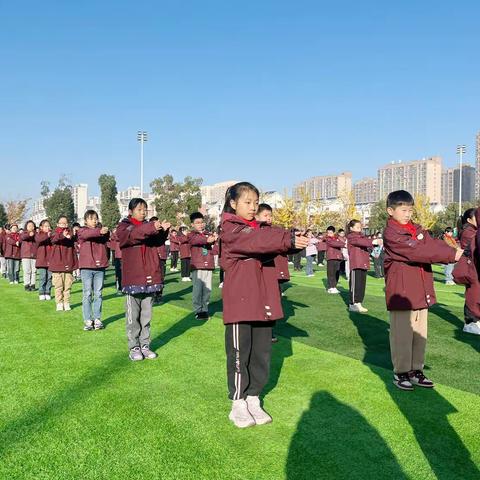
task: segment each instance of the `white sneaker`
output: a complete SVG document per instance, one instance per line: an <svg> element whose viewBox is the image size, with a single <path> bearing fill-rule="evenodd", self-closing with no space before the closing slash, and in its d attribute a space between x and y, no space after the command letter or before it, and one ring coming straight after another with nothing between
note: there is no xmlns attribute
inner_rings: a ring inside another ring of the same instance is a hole
<svg viewBox="0 0 480 480"><path fill-rule="evenodd" d="M58 303L56 306L56 311L63 311L64 308L63 303Z"/></svg>
<svg viewBox="0 0 480 480"><path fill-rule="evenodd" d="M246 401L248 409L256 424L259 425L267 424L272 422L272 418L262 409L259 397L257 396L247 396Z"/></svg>
<svg viewBox="0 0 480 480"><path fill-rule="evenodd" d="M223 283L222 281L219 285L219 288L222 289L223 287Z"/></svg>
<svg viewBox="0 0 480 480"><path fill-rule="evenodd" d="M182 277L181 281L184 282L188 282L189 280L189 278L187 277Z"/></svg>
<svg viewBox="0 0 480 480"><path fill-rule="evenodd" d="M350 304L349 306L349 310L350 312L354 312L359 313L360 311L358 305L359 304Z"/></svg>
<svg viewBox="0 0 480 480"><path fill-rule="evenodd" d="M39 300L42 301L46 300L45 295L39 295Z"/></svg>
<svg viewBox="0 0 480 480"><path fill-rule="evenodd" d="M9 284L12 285L15 283L12 281L10 281Z"/></svg>
<svg viewBox="0 0 480 480"><path fill-rule="evenodd" d="M480 322L473 322L464 325L463 332L468 333L474 334L476 335L480 335Z"/></svg>
<svg viewBox="0 0 480 480"><path fill-rule="evenodd" d="M51 300L51 297L52 296L48 295L43 296L46 298L44 299L48 301Z"/></svg>
<svg viewBox="0 0 480 480"><path fill-rule="evenodd" d="M326 291L330 294L338 294L340 293L338 289L336 288L331 288Z"/></svg>
<svg viewBox="0 0 480 480"><path fill-rule="evenodd" d="M71 309L70 304L66 303L64 305L64 310L66 311L70 311Z"/></svg>
<svg viewBox="0 0 480 480"><path fill-rule="evenodd" d="M245 428L250 427L255 425L256 423L254 419L249 411L246 400L240 399L242 400L232 400L232 407L231 411L229 415L229 419L239 428Z"/></svg>
<svg viewBox="0 0 480 480"><path fill-rule="evenodd" d="M362 313L367 313L368 311L369 310L365 308L361 303L358 303L356 304L359 312Z"/></svg>

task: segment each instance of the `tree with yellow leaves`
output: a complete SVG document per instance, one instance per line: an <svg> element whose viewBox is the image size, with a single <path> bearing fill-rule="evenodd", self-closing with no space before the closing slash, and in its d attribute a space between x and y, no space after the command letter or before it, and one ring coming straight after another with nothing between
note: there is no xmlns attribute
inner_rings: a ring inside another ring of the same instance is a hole
<svg viewBox="0 0 480 480"><path fill-rule="evenodd" d="M414 197L415 206L414 204L414 211L412 219L414 223L417 223L427 230L431 230L435 224L437 220L437 215L433 213L430 207L430 203L429 199L426 195L422 194L416 194Z"/></svg>
<svg viewBox="0 0 480 480"><path fill-rule="evenodd" d="M273 211L273 223L276 225L281 226L285 228L293 228L295 221L295 207L294 203L293 198L289 197L286 190L284 194L284 199L282 207L276 208Z"/></svg>

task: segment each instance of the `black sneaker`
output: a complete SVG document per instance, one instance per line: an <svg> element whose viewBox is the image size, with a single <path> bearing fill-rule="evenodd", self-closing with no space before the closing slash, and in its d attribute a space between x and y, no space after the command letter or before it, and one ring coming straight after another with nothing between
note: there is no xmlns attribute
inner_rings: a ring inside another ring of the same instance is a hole
<svg viewBox="0 0 480 480"><path fill-rule="evenodd" d="M396 387L402 390L408 391L412 391L415 389L414 388L410 380L409 373L397 373L399 374L394 374L394 378L393 382Z"/></svg>
<svg viewBox="0 0 480 480"><path fill-rule="evenodd" d="M434 387L434 383L426 377L424 375L422 371L420 370L417 370L409 372L409 379L412 384L420 387L427 388L432 388Z"/></svg>
<svg viewBox="0 0 480 480"><path fill-rule="evenodd" d="M195 316L196 319L201 320L207 320L209 317L208 312L198 312Z"/></svg>

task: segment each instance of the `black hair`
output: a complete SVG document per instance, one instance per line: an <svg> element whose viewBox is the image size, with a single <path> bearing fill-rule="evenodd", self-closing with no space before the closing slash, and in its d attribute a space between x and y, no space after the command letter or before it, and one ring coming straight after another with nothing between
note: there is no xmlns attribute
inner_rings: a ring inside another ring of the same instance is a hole
<svg viewBox="0 0 480 480"><path fill-rule="evenodd" d="M390 193L387 197L386 204L387 208L392 208L394 209L400 206L414 206L414 199L410 193L404 190L398 190Z"/></svg>
<svg viewBox="0 0 480 480"><path fill-rule="evenodd" d="M345 233L345 230L343 229L339 229L337 233L340 234L341 233Z"/></svg>
<svg viewBox="0 0 480 480"><path fill-rule="evenodd" d="M78 227L82 227L81 226L79 222L75 222L72 224L72 228Z"/></svg>
<svg viewBox="0 0 480 480"><path fill-rule="evenodd" d="M225 202L223 212L235 214L235 211L231 205L231 201L237 201L244 192L249 191L255 192L259 198L259 192L257 188L252 184L248 182L239 182L229 187L226 192L225 197Z"/></svg>
<svg viewBox="0 0 480 480"><path fill-rule="evenodd" d="M193 223L195 220L200 219L204 220L204 215L200 212L196 211L198 212L195 212L191 213L189 217L191 222Z"/></svg>
<svg viewBox="0 0 480 480"><path fill-rule="evenodd" d="M66 215L62 214L63 215L59 215L57 219L57 223L63 218L65 218L67 221L68 224L68 217Z"/></svg>
<svg viewBox="0 0 480 480"><path fill-rule="evenodd" d="M51 227L51 224L49 220L48 219L44 219L40 222L39 227L41 227L46 223L48 223Z"/></svg>
<svg viewBox="0 0 480 480"><path fill-rule="evenodd" d="M327 228L327 232L330 231L332 231L334 234L336 231L336 230L334 226L330 226Z"/></svg>
<svg viewBox="0 0 480 480"><path fill-rule="evenodd" d="M257 214L259 214L264 211L268 211L273 212L273 210L271 206L269 204L265 203L260 203L258 207Z"/></svg>
<svg viewBox="0 0 480 480"><path fill-rule="evenodd" d="M182 226L179 228L179 232L184 233L182 232L188 231L188 227L186 226Z"/></svg>
<svg viewBox="0 0 480 480"><path fill-rule="evenodd" d="M131 199L128 205L128 210L132 211L140 204L145 206L145 208L148 208L148 206L146 202L143 198L139 198L137 197L132 199Z"/></svg>
<svg viewBox="0 0 480 480"><path fill-rule="evenodd" d="M36 229L37 228L35 222L33 220L30 220L26 221L26 222L24 226L24 230L28 229L27 228L27 225L31 223L34 225L34 229Z"/></svg>
<svg viewBox="0 0 480 480"><path fill-rule="evenodd" d="M175 228L171 228L173 229L170 229L170 233L174 232L177 233L177 230Z"/></svg>
<svg viewBox="0 0 480 480"><path fill-rule="evenodd" d="M94 210L87 210L84 215L84 219L86 222L87 218L95 216L97 219L99 218L98 213Z"/></svg>
<svg viewBox="0 0 480 480"><path fill-rule="evenodd" d="M458 235L460 236L461 233L464 229L468 222L468 220L474 218L476 213L477 208L468 208L463 214L463 215L458 218L457 225Z"/></svg>
<svg viewBox="0 0 480 480"><path fill-rule="evenodd" d="M444 233L449 233L453 232L453 229L450 227L446 227L444 231Z"/></svg>
<svg viewBox="0 0 480 480"><path fill-rule="evenodd" d="M355 225L359 223L361 224L361 221L357 219L352 219L347 225L347 232L349 233L353 230L351 230Z"/></svg>
<svg viewBox="0 0 480 480"><path fill-rule="evenodd" d="M150 216L149 222L159 221L157 220L159 220L157 216L152 216L151 218Z"/></svg>

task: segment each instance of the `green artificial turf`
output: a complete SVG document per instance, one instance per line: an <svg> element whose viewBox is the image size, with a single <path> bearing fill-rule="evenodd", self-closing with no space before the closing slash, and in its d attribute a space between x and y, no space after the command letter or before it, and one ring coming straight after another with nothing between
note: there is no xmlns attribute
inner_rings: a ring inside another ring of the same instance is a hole
<svg viewBox="0 0 480 480"><path fill-rule="evenodd" d="M444 286L440 268L436 273L439 304L431 310L426 372L438 385L433 391L401 392L392 385L388 341L388 325L383 294L383 281L369 276L365 305L371 310L365 315L347 313L347 281L341 280L341 295L326 295L324 269L317 269L314 279L294 272L283 302L287 319L276 326L280 341L274 345L270 381L265 392L265 408L274 418L273 424L239 431L228 421L229 403L226 390L224 342L217 274L210 308L216 315L207 322L196 321L191 313L191 284L179 282L179 274L169 274L162 304L155 307L152 325L152 346L160 356L157 360L133 363L128 360L122 298L116 295L110 271L104 293L104 331L83 332L81 314L81 283L74 283L71 312L55 312L54 302L39 302L35 293L23 292L23 287L0 280L0 373L0 479L365 479L480 479L480 388L479 361L480 337L462 333L463 288Z"/></svg>

